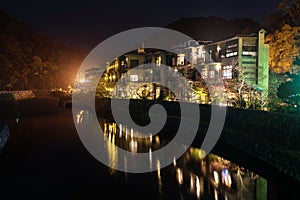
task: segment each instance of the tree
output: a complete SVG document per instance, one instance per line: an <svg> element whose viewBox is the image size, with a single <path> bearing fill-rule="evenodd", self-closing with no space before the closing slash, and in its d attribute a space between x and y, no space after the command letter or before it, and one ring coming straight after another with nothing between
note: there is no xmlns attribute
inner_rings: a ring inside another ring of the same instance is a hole
<svg viewBox="0 0 300 200"><path fill-rule="evenodd" d="M234 70L239 72L239 78L235 78L231 80L227 80L225 84L226 92L227 94L227 98L230 104L231 104L235 107L248 109L249 108L253 105L254 100L253 99L253 93L252 95L253 88L248 84L246 80L247 80L248 76L243 73L240 67L236 66L235 65Z"/></svg>
<svg viewBox="0 0 300 200"><path fill-rule="evenodd" d="M296 57L298 56L300 49L295 38L296 34L300 34L300 27L291 27L290 25L286 24L280 29L282 30L277 30L273 33L268 35L266 38L266 42L269 43L269 57L270 69L276 73L281 73L292 72L292 65Z"/></svg>
<svg viewBox="0 0 300 200"><path fill-rule="evenodd" d="M291 104L293 104L300 105L300 76L298 75L291 74L289 75L290 79L284 83L280 85L280 86L278 89L278 97Z"/></svg>
<svg viewBox="0 0 300 200"><path fill-rule="evenodd" d="M7 85L9 84L8 81L7 77L9 77L11 72L13 68L13 66L9 60L4 57L4 56L0 54L0 71L1 69L0 78L0 89L6 89Z"/></svg>
<svg viewBox="0 0 300 200"><path fill-rule="evenodd" d="M277 10L282 12L282 13L285 18L285 22L292 26L296 26L294 27L300 26L300 0L281 0L283 1L278 5Z"/></svg>
<svg viewBox="0 0 300 200"><path fill-rule="evenodd" d="M272 32L272 33L276 30L283 26L284 25L283 18L282 14L278 10L265 16L263 24L264 29L268 30L266 31L268 32Z"/></svg>
<svg viewBox="0 0 300 200"><path fill-rule="evenodd" d="M272 71L270 71L269 76L269 105L268 105L270 110L277 110L279 106L280 103L282 103L282 98L281 100L278 96L278 90L279 86L285 82L285 74L279 74Z"/></svg>

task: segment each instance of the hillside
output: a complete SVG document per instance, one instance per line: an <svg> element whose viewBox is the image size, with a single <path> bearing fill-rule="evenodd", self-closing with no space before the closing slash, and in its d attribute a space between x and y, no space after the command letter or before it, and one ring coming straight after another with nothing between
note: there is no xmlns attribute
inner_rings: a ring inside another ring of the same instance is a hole
<svg viewBox="0 0 300 200"><path fill-rule="evenodd" d="M74 80L76 72L81 63L85 57L85 53L67 47L35 31L25 24L14 19L5 13L0 11L0 90L12 90L35 89L47 89L57 87L65 87L72 84Z"/></svg>
<svg viewBox="0 0 300 200"><path fill-rule="evenodd" d="M183 33L191 37L196 40L207 41L217 41L222 39L227 38L240 33L251 33L255 32L259 29L261 25L251 19L247 19L237 18L231 20L227 20L219 17L195 17L191 18L182 18L173 22L166 27Z"/></svg>
<svg viewBox="0 0 300 200"><path fill-rule="evenodd" d="M73 84L76 72L81 63L87 54L75 49L69 48L58 42L48 38L42 34L35 31L25 24L14 19L8 15L0 11L0 90L44 89L66 87ZM198 17L196 18L182 18L168 25L167 28L173 29L184 33L197 40L214 41L229 37L239 33L251 33L256 31L261 25L250 19L242 19L238 18L230 20L217 17Z"/></svg>

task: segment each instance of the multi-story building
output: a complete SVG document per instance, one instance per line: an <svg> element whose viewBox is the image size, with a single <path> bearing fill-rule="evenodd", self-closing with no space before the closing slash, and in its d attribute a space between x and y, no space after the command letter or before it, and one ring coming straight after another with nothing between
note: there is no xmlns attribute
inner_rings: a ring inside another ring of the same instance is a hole
<svg viewBox="0 0 300 200"><path fill-rule="evenodd" d="M186 87L175 81L174 72L170 69L162 73L159 66L162 65L173 67L177 65L177 54L164 50L139 48L140 49L127 53L115 59L107 66L105 74L105 80L113 83L118 81L119 83L117 88L114 84L110 84L114 89L112 95L119 98L139 98L156 99L160 98L169 99L180 99L188 101L192 98L188 94ZM151 63L155 63L158 68L146 67L142 70L136 69L135 67ZM176 84L178 91L174 93L167 89L167 87ZM164 81L165 87L156 83ZM122 74L122 79L120 82L119 80Z"/></svg>
<svg viewBox="0 0 300 200"><path fill-rule="evenodd" d="M240 34L230 38L215 42L203 43L192 40L188 41L183 44L176 47L170 51L154 49L147 49L141 48L123 55L108 63L104 76L106 81L113 83L118 81L122 75L130 69L134 69L137 66L149 63L163 64L174 68L182 73L196 84L200 78L207 79L213 79L216 75L220 75L226 81L237 79L243 79L255 89L258 89L266 99L268 95L268 78L269 70L268 61L269 45L264 43L265 36L265 32L262 28L257 34ZM161 88L156 85L155 88L151 82L155 82L155 78L159 76L159 71L147 70L140 72L134 70L130 70L131 72L127 78L130 83L130 88L119 88L115 89L115 96L122 97L128 97L135 98L138 90L143 84L147 89L156 92L150 98L155 99ZM86 71L86 79L88 80L93 77L92 73L97 74L97 68L92 68ZM180 98L185 98L187 95L183 89L181 94L173 94ZM195 77L190 75L195 72L196 67L199 71ZM205 100L200 102L208 102L205 96ZM201 99L203 97L197 97ZM114 86L114 84L109 85Z"/></svg>
<svg viewBox="0 0 300 200"><path fill-rule="evenodd" d="M190 68L197 68L200 72L202 78L207 79L213 79L219 74L225 81L235 79L243 79L247 84L253 86L251 87L263 94L264 99L267 99L268 93L268 82L269 68L268 63L269 45L264 43L265 36L265 32L262 28L258 33L250 34L241 34L219 41L202 44L198 43L195 41L189 41L177 47L174 51L178 53L177 67L181 68L185 68L185 71ZM185 61L189 59L189 63Z"/></svg>
<svg viewBox="0 0 300 200"><path fill-rule="evenodd" d="M265 30L261 29L257 34L247 34L249 35L240 34L230 38L220 41L211 43L205 46L205 48L208 53L211 60L221 63L221 74L223 79L244 78L247 82L249 84L258 89L262 90L266 99L268 95L268 80L269 68L268 61L269 49L269 45L264 42L265 38ZM215 70L218 71L219 69Z"/></svg>

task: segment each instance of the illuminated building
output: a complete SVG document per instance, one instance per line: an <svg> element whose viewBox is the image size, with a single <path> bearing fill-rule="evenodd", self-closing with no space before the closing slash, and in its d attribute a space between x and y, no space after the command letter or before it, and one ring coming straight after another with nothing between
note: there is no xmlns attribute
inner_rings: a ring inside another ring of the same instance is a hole
<svg viewBox="0 0 300 200"><path fill-rule="evenodd" d="M191 40L177 46L174 50L178 54L177 61L177 68L182 68L186 76L189 68L197 68L202 78L206 79L214 79L218 74L225 80L240 79L242 74L246 82L254 88L262 92L265 100L268 95L268 87L269 67L268 63L269 45L264 42L266 32L262 29L257 32L259 33L247 34L240 34L220 41L212 42L199 42ZM185 61L189 59L189 62Z"/></svg>
<svg viewBox="0 0 300 200"><path fill-rule="evenodd" d="M116 58L107 65L104 75L104 80L108 82L106 88L110 91L114 91L114 96L120 98L140 98L138 90L145 89L139 93L150 92L152 95L146 95L148 99L155 99L164 92L160 86L153 84L157 78L164 78L172 81L171 72L169 77L161 77L159 70L144 70L143 72L137 71L134 68L143 64L154 63L158 65L162 64L172 67L179 72L195 85L201 85L201 78L213 80L219 74L226 82L235 79L240 79L242 74L247 84L262 94L264 99L267 99L268 93L268 84L269 68L268 63L269 45L264 43L265 36L265 32L262 28L258 33L248 34L239 34L230 38L214 42L209 41L205 42L190 40L171 49L171 52L165 50L151 49L144 49L144 45L136 50L127 53ZM183 93L177 94L168 94L165 96L176 96L177 99L184 99L188 101L195 101L196 97L185 98L190 94L182 85L177 85ZM98 75L97 67L86 70L85 77L87 81ZM123 81L130 84L125 87L114 88L115 83L121 78L121 74L123 76ZM196 102L208 103L210 101L206 93L202 93ZM130 69L130 73L125 78L123 75ZM199 73L195 73L196 68Z"/></svg>
<svg viewBox="0 0 300 200"><path fill-rule="evenodd" d="M265 37L265 30L261 29L257 34L240 34L225 40L220 41L211 43L205 46L206 51L209 53L209 58L214 61L221 63L221 74L224 79L228 79L239 78L238 75L235 78L234 69L236 67L238 67L238 73L243 73L244 76L247 83L257 88L259 88L263 91L265 98L267 98L268 92L268 80L269 68L268 61L269 49L269 45L264 43Z"/></svg>
<svg viewBox="0 0 300 200"><path fill-rule="evenodd" d="M116 77L112 79L108 78L106 80L110 82L117 82L120 78L122 73L122 79L121 83L124 83L122 87L120 83L117 88L114 88L113 96L119 98L138 98L155 99L162 98L162 96L167 97L175 96L180 97L184 96L184 90L181 90L180 94L173 94L169 91L154 82L158 82L161 80L174 80L171 70L167 72L162 75L159 66L162 65L170 66L172 67L176 65L176 61L177 55L173 53L164 50L150 49L144 49L143 47L133 51L129 52L115 59L107 66L105 74L106 77ZM151 63L155 63L158 68L152 69L135 70L135 67ZM167 82L166 85L176 83L171 83ZM128 70L130 72L125 75ZM177 87L181 87L179 83Z"/></svg>

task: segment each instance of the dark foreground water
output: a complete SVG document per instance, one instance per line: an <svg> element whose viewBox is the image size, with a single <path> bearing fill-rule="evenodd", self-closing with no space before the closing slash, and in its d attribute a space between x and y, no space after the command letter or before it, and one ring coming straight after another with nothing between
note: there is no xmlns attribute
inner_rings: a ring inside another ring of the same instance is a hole
<svg viewBox="0 0 300 200"><path fill-rule="evenodd" d="M288 192L288 188L298 187L289 182L283 183L281 179L276 179L276 173L272 180L230 161L230 157L226 159L214 154L209 154L202 159L203 151L197 148L190 147L183 156L166 167L160 169L161 160L153 160L149 155L149 163L157 168L152 172L136 174L121 172L105 166L90 155L81 142L74 126L71 110L67 110L58 114L40 116L7 120L12 135L0 157L0 199L20 198L31 199L89 199L93 197L96 199L220 199L298 199L294 191ZM131 129L123 125L121 129L114 122L104 119L99 119L105 135L105 148L107 149L110 166L115 168L121 160L113 143L131 152L149 152L154 151L164 142L159 137L154 136L146 142L133 138L131 134ZM78 124L83 117L78 112Z"/></svg>

